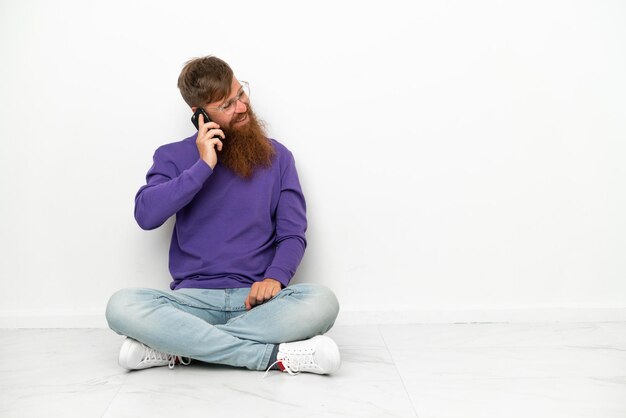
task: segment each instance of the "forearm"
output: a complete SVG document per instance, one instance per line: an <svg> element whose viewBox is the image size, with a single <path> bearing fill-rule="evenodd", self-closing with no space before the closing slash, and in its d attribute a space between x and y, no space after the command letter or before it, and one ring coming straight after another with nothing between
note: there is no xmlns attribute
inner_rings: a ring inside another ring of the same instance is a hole
<svg viewBox="0 0 626 418"><path fill-rule="evenodd" d="M294 275L304 255L306 244L306 240L301 236L291 236L285 238L277 244L276 252L272 262L265 273L265 277L274 279L280 282L282 285L287 286Z"/></svg>

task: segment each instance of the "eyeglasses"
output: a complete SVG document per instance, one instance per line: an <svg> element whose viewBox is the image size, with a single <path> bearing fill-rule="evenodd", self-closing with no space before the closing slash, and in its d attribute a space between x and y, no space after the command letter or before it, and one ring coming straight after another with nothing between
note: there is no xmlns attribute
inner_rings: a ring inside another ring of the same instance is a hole
<svg viewBox="0 0 626 418"><path fill-rule="evenodd" d="M236 96L217 107L205 107L204 110L215 110L219 112L226 113L233 113L236 106L236 101L241 101L246 104L248 104L250 95L249 82L240 80L241 87L238 92Z"/></svg>

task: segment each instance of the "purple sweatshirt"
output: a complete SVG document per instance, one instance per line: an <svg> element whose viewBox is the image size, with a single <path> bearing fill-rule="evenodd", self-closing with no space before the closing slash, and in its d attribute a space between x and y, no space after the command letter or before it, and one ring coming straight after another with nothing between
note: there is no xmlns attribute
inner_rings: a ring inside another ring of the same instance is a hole
<svg viewBox="0 0 626 418"><path fill-rule="evenodd" d="M201 159L196 144L197 133L191 137L159 147L154 153L153 164L146 176L147 184L141 187L135 197L135 218L141 229L150 230L158 227L176 213L176 219L170 246L169 270L173 278L170 288L235 288L250 287L254 282L273 277L286 287L295 273L306 248L306 206L296 170L293 154L284 146L271 138L276 152L271 168L257 169L250 180L244 180L218 162L214 169Z"/></svg>

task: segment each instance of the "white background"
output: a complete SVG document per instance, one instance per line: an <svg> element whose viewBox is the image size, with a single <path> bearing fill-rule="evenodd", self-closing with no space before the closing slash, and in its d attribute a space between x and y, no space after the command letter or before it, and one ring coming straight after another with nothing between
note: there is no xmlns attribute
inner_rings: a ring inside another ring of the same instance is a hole
<svg viewBox="0 0 626 418"><path fill-rule="evenodd" d="M269 134L293 151L308 206L308 250L294 281L323 283L336 291L342 305L340 321L444 321L558 319L624 319L626 315L626 24L626 4L622 1L548 1L314 2L109 1L105 2L0 0L0 235L0 326L103 326L107 298L118 288L140 286L167 288L170 281L167 262L173 218L157 230L146 232L133 219L134 197L152 163L154 149L194 134L190 113L176 87L177 76L187 59L212 53L230 63L239 79L249 80L256 112L269 124Z"/></svg>

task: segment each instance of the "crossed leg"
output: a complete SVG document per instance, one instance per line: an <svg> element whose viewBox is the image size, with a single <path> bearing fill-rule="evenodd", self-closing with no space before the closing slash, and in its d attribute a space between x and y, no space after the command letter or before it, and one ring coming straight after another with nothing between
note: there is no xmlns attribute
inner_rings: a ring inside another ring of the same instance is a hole
<svg viewBox="0 0 626 418"><path fill-rule="evenodd" d="M257 370L266 369L275 344L304 339L327 332L333 325L340 307L335 296L326 286L311 284L295 284L285 288L269 301L255 307L247 312L243 304L250 288L232 289L229 293L230 298L226 307L224 300L224 290L186 289L182 291L162 291L151 289L123 289L112 296L107 306L106 316L110 327L117 333L131 337L157 350L212 363L225 364Z"/></svg>

